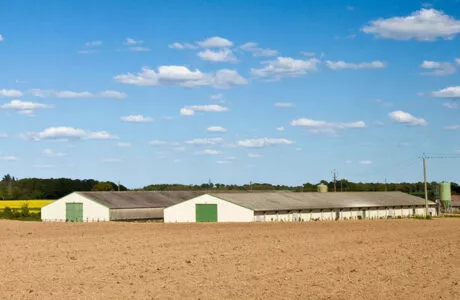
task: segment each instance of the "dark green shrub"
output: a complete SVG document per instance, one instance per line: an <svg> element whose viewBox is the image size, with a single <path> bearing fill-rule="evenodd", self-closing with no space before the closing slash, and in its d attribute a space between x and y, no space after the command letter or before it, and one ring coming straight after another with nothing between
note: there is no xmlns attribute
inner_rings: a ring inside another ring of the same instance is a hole
<svg viewBox="0 0 460 300"><path fill-rule="evenodd" d="M20 212L20 216L23 217L27 217L31 216L30 211L29 205L26 201L21 207Z"/></svg>
<svg viewBox="0 0 460 300"><path fill-rule="evenodd" d="M5 207L3 210L1 215L3 219L4 218L9 219L13 217L14 215L14 211L9 207Z"/></svg>

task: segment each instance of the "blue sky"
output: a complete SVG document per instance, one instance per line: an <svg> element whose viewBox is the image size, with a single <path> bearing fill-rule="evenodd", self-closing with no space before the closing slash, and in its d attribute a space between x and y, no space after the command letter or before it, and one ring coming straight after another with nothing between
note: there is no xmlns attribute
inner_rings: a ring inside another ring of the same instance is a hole
<svg viewBox="0 0 460 300"><path fill-rule="evenodd" d="M66 177L118 181L130 187L139 187L152 183L202 183L211 178L212 182L244 184L250 181L294 185L330 178L332 169L336 169L341 177L356 181L422 181L420 156L424 152L444 156L460 155L460 6L458 1L386 1L379 4L369 1L235 1L1 1L0 7L0 173L10 173L18 177ZM429 159L429 180L447 180L460 182L460 159Z"/></svg>

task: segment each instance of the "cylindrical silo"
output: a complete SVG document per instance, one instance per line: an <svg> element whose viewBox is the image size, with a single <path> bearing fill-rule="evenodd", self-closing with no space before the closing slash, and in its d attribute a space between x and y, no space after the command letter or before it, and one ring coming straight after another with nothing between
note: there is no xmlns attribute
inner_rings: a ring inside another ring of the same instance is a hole
<svg viewBox="0 0 460 300"><path fill-rule="evenodd" d="M440 185L440 199L444 206L446 208L450 206L451 198L451 183L449 182L441 182Z"/></svg>
<svg viewBox="0 0 460 300"><path fill-rule="evenodd" d="M321 193L327 193L328 191L328 186L324 184L322 184L322 183L318 185L317 188L318 190L317 191Z"/></svg>

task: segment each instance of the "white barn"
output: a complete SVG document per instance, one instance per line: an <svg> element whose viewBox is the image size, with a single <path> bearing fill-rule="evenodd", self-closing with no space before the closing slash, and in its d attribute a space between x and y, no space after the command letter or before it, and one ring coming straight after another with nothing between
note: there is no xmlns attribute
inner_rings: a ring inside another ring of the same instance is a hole
<svg viewBox="0 0 460 300"><path fill-rule="evenodd" d="M203 192L186 191L157 192L141 191L130 191L126 192L75 192L57 200L41 208L41 219L45 222L95 222L117 220L163 219L163 212L164 208L198 196L203 194Z"/></svg>
<svg viewBox="0 0 460 300"><path fill-rule="evenodd" d="M417 197L400 192L357 192L335 193L305 193L283 192L248 192L244 193L221 193L201 195L192 199L175 204L164 209L164 222L215 222L292 221L333 220L356 219L399 218L425 214L425 200ZM429 215L436 215L436 203L429 201Z"/></svg>

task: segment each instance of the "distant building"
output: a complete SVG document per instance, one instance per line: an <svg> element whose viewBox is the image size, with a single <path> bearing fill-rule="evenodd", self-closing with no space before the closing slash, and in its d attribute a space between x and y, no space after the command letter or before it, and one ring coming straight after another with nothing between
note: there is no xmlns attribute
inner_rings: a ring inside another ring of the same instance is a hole
<svg viewBox="0 0 460 300"><path fill-rule="evenodd" d="M163 219L163 210L167 207L204 194L204 192L184 191L157 192L155 191L139 191L111 192L76 192L57 200L52 203L45 206L41 209L41 217L42 221L73 222L94 222L105 221L130 220Z"/></svg>
<svg viewBox="0 0 460 300"><path fill-rule="evenodd" d="M357 192L335 193L302 193L282 192L272 193L224 193L204 195L164 208L164 222L241 222L300 221L358 219L368 219L408 217L418 215L425 215L425 200L421 198L400 192ZM436 215L436 203L429 201L429 215Z"/></svg>
<svg viewBox="0 0 460 300"><path fill-rule="evenodd" d="M129 192L75 192L52 203L42 208L41 213L42 221L49 222L91 222L108 221L162 219L166 222L244 222L299 221L390 218L407 217L425 214L425 199L398 192L295 193L291 192L248 192L210 193L190 191L179 191L157 192L141 191ZM436 203L429 201L429 214L436 215Z"/></svg>
<svg viewBox="0 0 460 300"><path fill-rule="evenodd" d="M459 213L460 211L460 195L453 195L451 196L452 200L451 205L451 209L453 213Z"/></svg>

